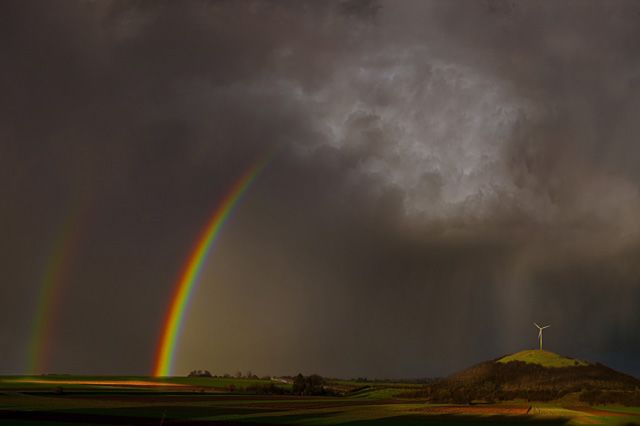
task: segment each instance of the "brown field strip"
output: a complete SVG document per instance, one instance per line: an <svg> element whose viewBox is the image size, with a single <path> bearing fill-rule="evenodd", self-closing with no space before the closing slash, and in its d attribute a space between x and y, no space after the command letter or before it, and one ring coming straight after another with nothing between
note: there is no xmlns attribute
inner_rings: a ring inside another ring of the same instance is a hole
<svg viewBox="0 0 640 426"><path fill-rule="evenodd" d="M464 414L487 415L526 415L528 412L529 406L433 406L414 410L418 412L429 414Z"/></svg>

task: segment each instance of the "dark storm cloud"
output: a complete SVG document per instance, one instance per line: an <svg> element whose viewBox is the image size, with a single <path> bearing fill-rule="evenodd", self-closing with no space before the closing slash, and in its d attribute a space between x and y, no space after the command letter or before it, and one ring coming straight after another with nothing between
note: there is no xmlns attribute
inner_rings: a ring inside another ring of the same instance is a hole
<svg viewBox="0 0 640 426"><path fill-rule="evenodd" d="M637 2L375 2L157 1L4 3L0 7L2 71L0 170L3 194L2 295L2 372L20 371L41 275L56 229L75 204L88 205L81 246L64 293L51 368L75 372L148 372L170 291L195 236L226 189L256 158L277 147L276 157L253 187L227 227L207 267L189 315L178 358L178 371L207 367L217 372L252 369L260 373L315 372L348 376L414 376L442 374L475 361L530 346L536 337L531 321L552 322L548 340L555 351L601 360L638 373L637 321L639 222L637 119L640 61L637 56L640 10Z"/></svg>

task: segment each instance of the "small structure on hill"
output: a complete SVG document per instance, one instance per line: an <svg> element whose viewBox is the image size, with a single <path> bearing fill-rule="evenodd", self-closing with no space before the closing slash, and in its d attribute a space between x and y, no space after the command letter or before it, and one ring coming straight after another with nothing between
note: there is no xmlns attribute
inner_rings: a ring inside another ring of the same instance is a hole
<svg viewBox="0 0 640 426"><path fill-rule="evenodd" d="M542 350L543 346L543 330L549 327L550 327L550 325L542 326L542 327L538 325L538 324L534 322L533 324L539 329L538 337L539 339L539 349Z"/></svg>

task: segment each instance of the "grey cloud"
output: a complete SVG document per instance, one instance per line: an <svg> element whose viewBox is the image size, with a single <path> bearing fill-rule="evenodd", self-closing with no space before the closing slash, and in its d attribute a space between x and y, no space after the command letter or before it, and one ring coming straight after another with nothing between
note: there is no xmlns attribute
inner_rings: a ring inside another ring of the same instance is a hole
<svg viewBox="0 0 640 426"><path fill-rule="evenodd" d="M62 3L4 2L0 7L2 56L6 64L1 74L0 173L3 194L1 264L6 276L0 292L0 332L12 349L0 352L1 371L21 371L37 292L55 231L74 203L89 205L83 238L65 287L51 362L53 371L140 373L149 372L169 294L196 236L216 204L240 173L259 156L277 147L276 157L246 195L207 263L180 345L177 369L208 368L216 372L252 369L260 373L314 372L347 376L418 376L443 374L470 363L535 344L530 322L548 320L555 325L548 342L559 352L601 360L638 373L637 319L639 269L634 262L638 245L637 93L640 64L635 53L639 11L635 2L270 2L266 1L118 2L79 1ZM127 346L129 357L117 356Z"/></svg>

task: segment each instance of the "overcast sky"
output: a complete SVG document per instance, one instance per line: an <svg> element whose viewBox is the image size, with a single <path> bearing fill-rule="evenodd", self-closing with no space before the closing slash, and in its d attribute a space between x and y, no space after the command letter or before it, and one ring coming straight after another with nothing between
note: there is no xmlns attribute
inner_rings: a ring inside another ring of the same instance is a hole
<svg viewBox="0 0 640 426"><path fill-rule="evenodd" d="M640 2L634 1L173 1L19 1L0 2L0 373L24 372L45 270L63 233L73 241L50 323L52 344L47 360L51 372L149 374L173 286L198 234L229 187L257 159L275 148L276 155L242 200L208 259L188 313L175 364L177 374L203 368L219 373L251 370L259 374L317 373L330 376L407 377L441 376L480 361L538 345L533 321L553 324L544 334L548 350L599 362L640 376Z"/></svg>

